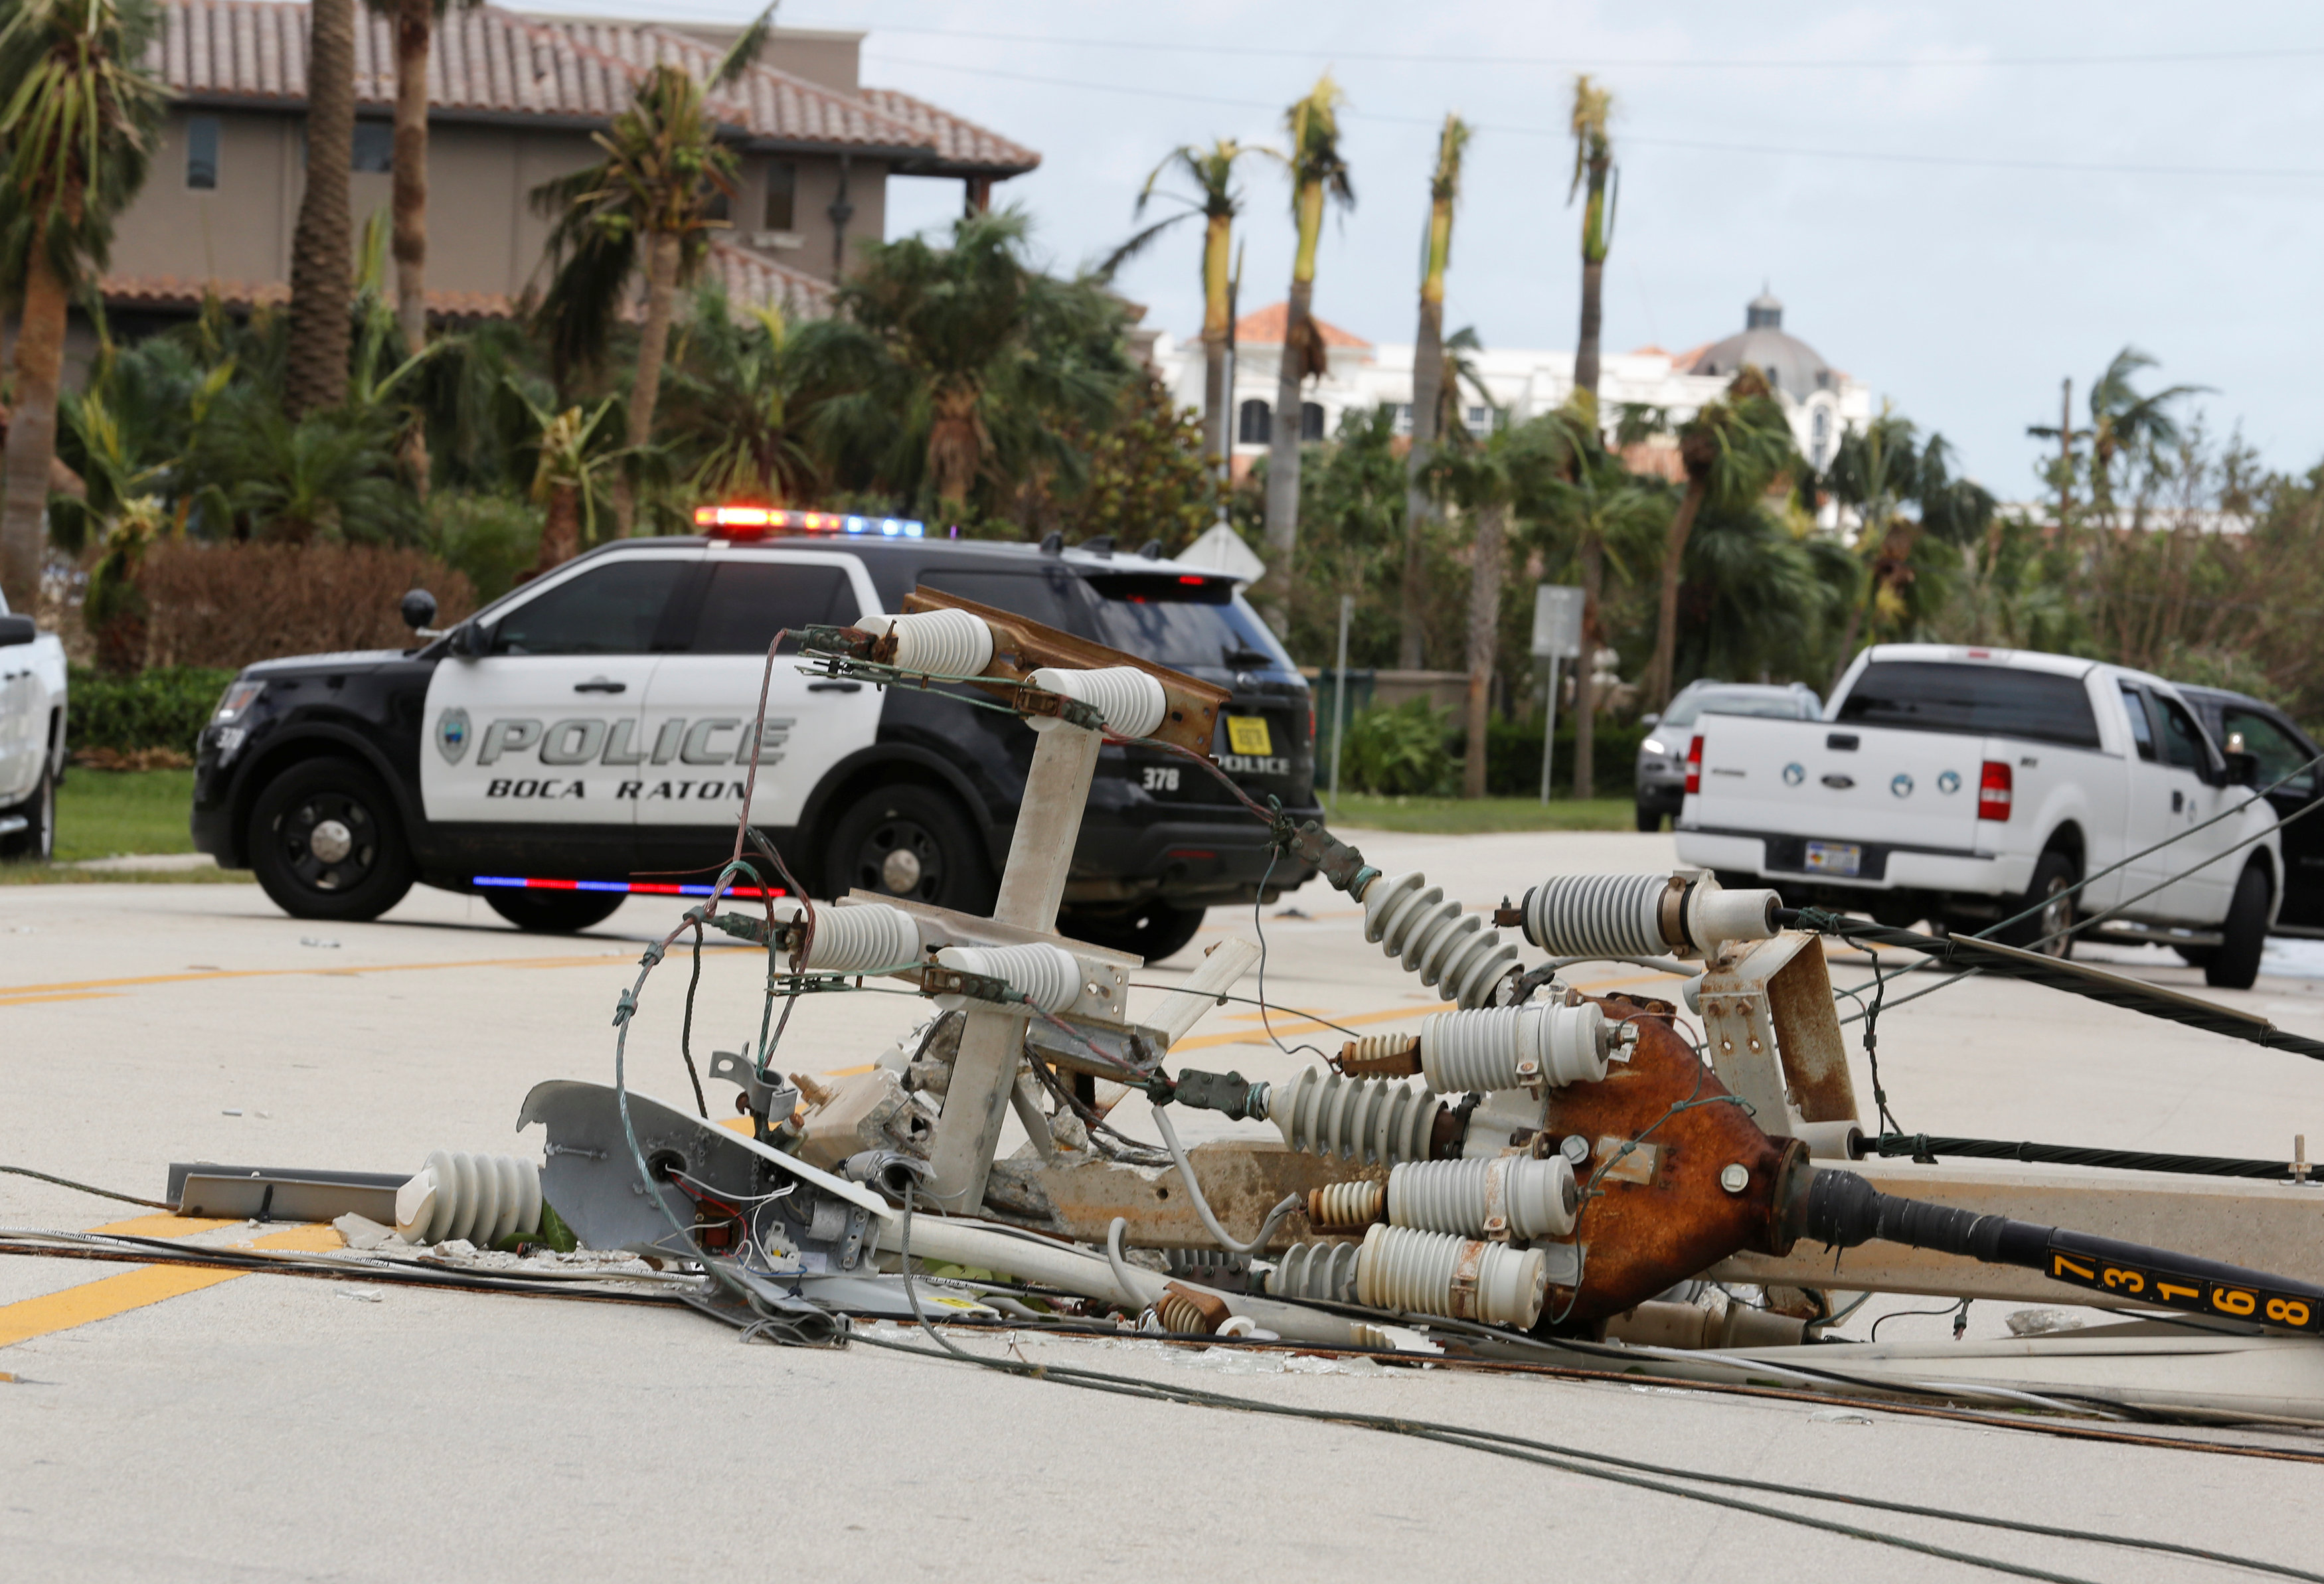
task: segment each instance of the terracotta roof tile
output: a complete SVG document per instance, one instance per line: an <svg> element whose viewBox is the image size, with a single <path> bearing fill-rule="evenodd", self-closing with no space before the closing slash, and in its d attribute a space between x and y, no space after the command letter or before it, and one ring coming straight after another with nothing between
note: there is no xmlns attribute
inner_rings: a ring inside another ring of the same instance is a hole
<svg viewBox="0 0 2324 1584"><path fill-rule="evenodd" d="M724 282L732 302L739 306L764 306L777 309L788 321L826 318L832 312L834 291L827 282L765 256L724 242L712 243L707 267Z"/></svg>
<svg viewBox="0 0 2324 1584"><path fill-rule="evenodd" d="M916 97L893 89L864 87L859 90L862 97L888 115L912 126L924 143L931 143L942 164L986 170L1005 169L1013 172L1031 170L1040 163L1041 155Z"/></svg>
<svg viewBox="0 0 2324 1584"><path fill-rule="evenodd" d="M1284 341L1288 316L1287 302L1279 302L1260 308L1237 320L1233 332L1238 345L1280 345ZM1370 349L1372 344L1317 317L1314 320L1327 346Z"/></svg>

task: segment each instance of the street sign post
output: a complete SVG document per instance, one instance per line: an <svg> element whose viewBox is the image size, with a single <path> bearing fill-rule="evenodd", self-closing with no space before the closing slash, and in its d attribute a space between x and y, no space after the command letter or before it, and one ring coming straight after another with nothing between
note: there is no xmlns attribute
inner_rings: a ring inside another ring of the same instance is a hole
<svg viewBox="0 0 2324 1584"><path fill-rule="evenodd" d="M1558 662L1580 655L1585 594L1578 586L1537 585L1531 647L1532 655L1547 662L1544 750L1540 800L1545 805L1550 799L1552 752L1558 698Z"/></svg>

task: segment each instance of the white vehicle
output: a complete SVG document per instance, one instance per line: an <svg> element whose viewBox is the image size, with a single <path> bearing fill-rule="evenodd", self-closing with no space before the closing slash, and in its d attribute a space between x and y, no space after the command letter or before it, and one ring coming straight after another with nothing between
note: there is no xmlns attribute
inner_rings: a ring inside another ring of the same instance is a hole
<svg viewBox="0 0 2324 1584"><path fill-rule="evenodd" d="M8 614L5 598L0 598L0 859L48 859L54 848L56 791L64 773L67 665L60 641L54 634L41 634L30 616Z"/></svg>
<svg viewBox="0 0 2324 1584"><path fill-rule="evenodd" d="M2252 790L2258 762L2250 753L2220 751L2172 685L2144 673L2070 657L1927 644L1869 648L1847 672L1820 722L1702 715L1687 747L1686 796L1675 826L1681 861L1717 871L1725 884L1774 884L1789 902L1856 911L1895 926L1928 919L1969 934L2041 904L2041 911L1996 936L2064 956L2073 917L2123 906L2093 938L2169 944L2204 966L2210 984L2248 988L2282 892L2282 855L2272 807ZM2068 897L2074 884L2181 832L2193 833Z"/></svg>

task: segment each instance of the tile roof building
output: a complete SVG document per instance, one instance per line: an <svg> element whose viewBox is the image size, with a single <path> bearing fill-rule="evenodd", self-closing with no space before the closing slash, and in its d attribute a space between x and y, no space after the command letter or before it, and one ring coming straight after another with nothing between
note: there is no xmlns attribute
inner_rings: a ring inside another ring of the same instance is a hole
<svg viewBox="0 0 2324 1584"><path fill-rule="evenodd" d="M596 160L590 134L607 126L657 64L674 64L705 79L737 30L639 21L540 15L484 5L449 10L438 22L428 71L430 101L429 296L431 312L453 318L508 315L538 285L549 220L532 212L531 189ZM161 27L147 63L173 94L146 186L119 222L105 296L118 311L164 315L185 312L210 290L236 306L279 301L287 290L290 238L303 183L308 6L285 0L161 0ZM994 183L1035 169L1039 154L920 99L857 81L860 32L778 29L741 78L710 94L710 104L741 168L730 232L714 244L712 269L736 299L811 316L824 311L856 247L882 237L889 177L959 180L968 206L982 207ZM355 69L357 118L352 199L357 223L390 204L394 59L390 19L358 7Z"/></svg>

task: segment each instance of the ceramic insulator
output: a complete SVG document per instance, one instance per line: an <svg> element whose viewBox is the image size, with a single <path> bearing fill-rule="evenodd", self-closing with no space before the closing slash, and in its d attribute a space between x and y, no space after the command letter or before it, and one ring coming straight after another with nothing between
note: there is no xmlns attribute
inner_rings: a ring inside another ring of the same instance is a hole
<svg viewBox="0 0 2324 1584"><path fill-rule="evenodd" d="M424 1245L463 1239L483 1248L513 1234L528 1234L540 1229L542 1204L538 1166L512 1156L432 1151L420 1172L397 1190L395 1231L408 1241Z"/></svg>
<svg viewBox="0 0 2324 1584"><path fill-rule="evenodd" d="M1544 1252L1406 1228L1375 1224L1360 1247L1356 1266L1357 1302L1370 1307L1529 1329L1538 1318L1546 1291L1546 1259Z"/></svg>
<svg viewBox="0 0 2324 1584"><path fill-rule="evenodd" d="M980 676L991 661L995 647L991 631L983 620L964 611L947 609L918 613L861 617L854 624L861 631L891 632L897 643L892 663L898 669L927 675Z"/></svg>
<svg viewBox="0 0 2324 1584"><path fill-rule="evenodd" d="M1342 1303L1355 1303L1359 1246L1351 1242L1316 1241L1295 1245L1284 1252L1265 1281L1267 1293L1275 1296Z"/></svg>
<svg viewBox="0 0 2324 1584"><path fill-rule="evenodd" d="M1580 1200L1572 1165L1562 1154L1544 1159L1517 1156L1405 1164L1393 1168L1386 1191L1387 1219L1392 1225L1472 1238L1492 1235L1518 1239L1564 1236L1572 1230Z"/></svg>
<svg viewBox="0 0 2324 1584"><path fill-rule="evenodd" d="M815 910L815 932L805 967L810 971L846 973L893 969L922 961L922 943L912 916L887 905L866 904L848 907L822 906ZM794 899L776 902L773 914L781 922L803 920L806 909Z"/></svg>
<svg viewBox="0 0 2324 1584"><path fill-rule="evenodd" d="M1661 956L1675 944L1665 939L1660 922L1662 899L1671 882L1670 875L1564 875L1543 882L1527 893L1522 911L1526 938L1557 957Z"/></svg>
<svg viewBox="0 0 2324 1584"><path fill-rule="evenodd" d="M1340 1071L1352 1076L1411 1076L1420 1072L1417 1037L1407 1033L1366 1036L1343 1045L1339 1063Z"/></svg>
<svg viewBox="0 0 2324 1584"><path fill-rule="evenodd" d="M936 953L939 963L963 972L999 977L1045 1011L1056 1013L1071 1005L1080 994L1081 976L1078 963L1072 954L1056 946L1040 943L1007 946L947 946ZM962 1005L965 998L942 995L937 1003L948 1010Z"/></svg>
<svg viewBox="0 0 2324 1584"><path fill-rule="evenodd" d="M1373 880L1364 891L1366 940L1381 944L1385 953L1462 1008L1488 1006L1496 985L1517 968L1517 949L1484 926L1480 917L1464 914L1460 903L1445 900L1442 889L1428 885L1424 876L1416 871Z"/></svg>
<svg viewBox="0 0 2324 1584"><path fill-rule="evenodd" d="M1130 666L1082 670L1045 668L1033 671L1028 679L1033 686L1089 704L1100 711L1108 730L1126 737L1148 737L1161 724L1167 709L1167 695L1159 680L1148 673ZM1035 732L1045 732L1065 723L1056 718L1036 716L1028 720Z"/></svg>
<svg viewBox="0 0 2324 1584"><path fill-rule="evenodd" d="M1164 1331L1170 1333L1207 1335L1215 1333L1229 1315L1224 1304L1215 1298L1194 1294L1173 1283L1154 1305L1156 1317Z"/></svg>
<svg viewBox="0 0 2324 1584"><path fill-rule="evenodd" d="M1434 1130L1444 1104L1434 1091L1390 1081L1351 1079L1311 1067L1303 1069L1289 1083L1275 1087L1269 1098L1269 1113L1289 1148L1376 1165L1429 1158Z"/></svg>
<svg viewBox="0 0 2324 1584"><path fill-rule="evenodd" d="M1379 1182L1356 1181L1333 1183L1309 1191L1307 1213L1310 1224L1318 1229L1361 1228L1383 1219L1386 1186Z"/></svg>
<svg viewBox="0 0 2324 1584"><path fill-rule="evenodd" d="M1570 1007L1556 1003L1433 1014L1423 1020L1420 1036L1422 1069L1431 1087L1446 1093L1520 1088L1545 1082L1554 1087L1605 1078L1609 1027L1599 1006L1586 1002Z"/></svg>

